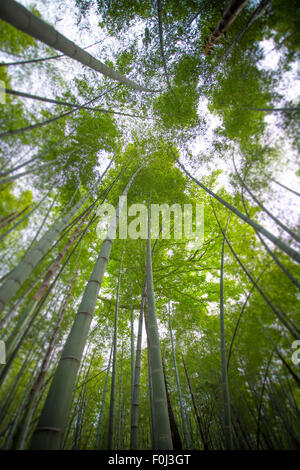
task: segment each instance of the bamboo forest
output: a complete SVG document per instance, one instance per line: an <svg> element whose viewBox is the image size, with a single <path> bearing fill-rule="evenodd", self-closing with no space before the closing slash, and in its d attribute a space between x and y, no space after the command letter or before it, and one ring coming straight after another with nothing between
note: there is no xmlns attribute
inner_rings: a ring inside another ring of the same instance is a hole
<svg viewBox="0 0 300 470"><path fill-rule="evenodd" d="M0 450L63 451L146 451L194 452L213 451L300 450L300 295L299 141L300 93L300 2L294 0L1 0L0 5L0 442Z"/></svg>

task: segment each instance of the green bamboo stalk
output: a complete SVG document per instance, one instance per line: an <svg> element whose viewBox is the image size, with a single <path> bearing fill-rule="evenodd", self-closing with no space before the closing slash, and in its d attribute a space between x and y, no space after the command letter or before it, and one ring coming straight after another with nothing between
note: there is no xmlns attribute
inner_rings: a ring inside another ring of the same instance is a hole
<svg viewBox="0 0 300 470"><path fill-rule="evenodd" d="M83 109L91 111L111 114L115 114L129 117L133 117L142 118L142 116L135 115L107 109L96 107L91 107L84 105L76 104L69 102L47 98L23 92L16 90L6 88L5 91L6 93L11 95L23 97L29 99L60 105L77 109Z"/></svg>
<svg viewBox="0 0 300 470"><path fill-rule="evenodd" d="M219 41L222 36L228 29L232 24L245 5L248 0L230 0L226 7L222 13L222 16L205 45L204 53L205 57L210 51L213 46Z"/></svg>
<svg viewBox="0 0 300 470"><path fill-rule="evenodd" d="M120 448L121 438L122 416L122 392L123 372L123 366L124 348L124 344L123 339L122 337L121 357L121 366L119 382L119 399L118 418L118 426L117 445L117 446L118 451L121 447Z"/></svg>
<svg viewBox="0 0 300 470"><path fill-rule="evenodd" d="M122 253L120 263L118 279L117 284L116 301L115 312L114 326L113 347L112 373L111 384L111 392L110 401L109 416L108 439L108 449L113 451L114 447L114 430L115 408L116 382L117 356L117 341L118 325L119 303L120 284L122 268L122 264L124 252L124 245L123 243Z"/></svg>
<svg viewBox="0 0 300 470"><path fill-rule="evenodd" d="M168 450L173 448L169 418L167 400L164 379L160 346L160 342L156 314L155 301L153 285L152 265L151 244L151 231L150 208L150 200L149 198L148 213L148 229L147 252L147 273L146 277L147 291L148 315L149 322L147 334L149 334L150 358L151 376L152 380L153 398L153 430L156 442L156 450Z"/></svg>
<svg viewBox="0 0 300 470"><path fill-rule="evenodd" d="M43 42L49 46L58 50L65 55L74 59L96 71L121 83L128 86L133 89L139 91L151 92L153 91L136 83L117 72L96 59L87 52L77 46L71 41L61 34L48 24L37 17L17 2L13 0L2 0L0 7L0 16L2 19L18 29Z"/></svg>
<svg viewBox="0 0 300 470"><path fill-rule="evenodd" d="M120 211L123 204L119 204L107 235L102 244L101 250L87 285L72 328L65 345L42 411L37 428L33 436L31 447L33 449L59 449L60 439L65 426L73 389L89 330L106 266L108 262L112 247L113 240L111 236L118 224ZM124 191L122 196L126 196L134 179L141 168L139 168L131 178Z"/></svg>
<svg viewBox="0 0 300 470"><path fill-rule="evenodd" d="M148 376L149 398L150 411L151 421L150 419L151 433L151 441L152 449L156 448L155 442L155 438L153 426L154 421L153 402L153 396L152 379L151 375L150 356L150 352L148 328L148 317L147 310L147 308L148 310L146 298L145 300L144 311L145 322L145 326L147 333L147 354Z"/></svg>
<svg viewBox="0 0 300 470"><path fill-rule="evenodd" d="M113 340L112 342L109 359L106 376L103 392L102 396L100 412L99 413L97 430L95 444L95 450L99 450L100 438L101 431L102 425L103 413L105 404L105 400L107 391L108 381L110 372L111 364L113 349Z"/></svg>
<svg viewBox="0 0 300 470"><path fill-rule="evenodd" d="M234 159L233 157L233 162L236 174L243 188L247 189L246 190L259 207L278 225L300 244L300 237L295 233L291 230L284 224L265 207L257 198L253 193L247 184L246 185L245 179L242 178L238 172L235 163Z"/></svg>
<svg viewBox="0 0 300 470"><path fill-rule="evenodd" d="M190 393L192 400L194 410L196 417L199 430L202 441L203 442L204 450L208 450L208 445L206 437L204 432L203 425L199 412L196 401L193 391L189 376L187 367L184 358L182 357L185 373L189 388Z"/></svg>
<svg viewBox="0 0 300 470"><path fill-rule="evenodd" d="M47 198L51 191L48 191L44 197L26 214L15 224L3 233L4 234L0 237L0 241L1 241L10 233L14 230L25 220L33 213L37 210L39 206L43 203L46 198Z"/></svg>
<svg viewBox="0 0 300 470"><path fill-rule="evenodd" d="M224 312L224 284L223 280L224 276L224 262L225 240L226 232L228 227L229 221L230 216L228 216L225 230L223 239L221 256L220 279L220 337L221 359L222 385L223 400L224 414L224 424L225 442L225 446L226 450L230 450L233 448L232 435L231 425L230 404L229 388L228 381L227 369L226 346L225 335Z"/></svg>
<svg viewBox="0 0 300 470"><path fill-rule="evenodd" d="M290 192L300 197L300 193L299 193L296 191L284 185L276 180L272 178L270 179L278 185Z"/></svg>
<svg viewBox="0 0 300 470"><path fill-rule="evenodd" d="M190 448L189 447L189 444L186 424L182 395L179 377L176 358L174 340L172 327L170 309L170 304L169 306L169 323L170 335L172 351L174 368L175 372L177 388L181 418L182 424L183 433L184 437L184 441L186 449Z"/></svg>
<svg viewBox="0 0 300 470"><path fill-rule="evenodd" d="M64 257L73 243L80 235L83 236L90 224L90 223L80 232L83 224L89 215L93 208L93 204L86 212L85 215L81 220L75 231L69 239L64 247L47 269L47 271L41 284L35 293L32 299L29 304L25 309L18 321L17 325L6 342L6 349L7 357L9 357L18 341L20 334L26 325L30 320L31 315L44 294L49 285L52 278L58 270L61 263Z"/></svg>
<svg viewBox="0 0 300 470"><path fill-rule="evenodd" d="M20 128L11 130L1 133L0 134L0 138L6 137L9 136L21 134L34 129L42 127L51 123L57 121L74 113L74 114L78 111L78 107L73 109L65 113L61 113L61 114L52 118L30 125ZM109 92L105 92L92 99L85 103L85 105L89 104L95 101L96 101L103 96ZM68 138L73 132L73 131L67 136ZM47 150L46 153L48 152ZM44 154L43 152L42 155Z"/></svg>
<svg viewBox="0 0 300 470"><path fill-rule="evenodd" d="M299 336L298 334L294 329L287 318L286 313L284 317L281 312L275 307L269 299L264 292L255 281L244 265L236 254L231 244L227 238L220 224L213 205L212 204L213 211L218 224L221 231L226 240L226 242L236 260L252 283L265 301L278 318L285 326L294 338L298 340Z"/></svg>
<svg viewBox="0 0 300 470"><path fill-rule="evenodd" d="M0 229L4 228L7 224L8 225L23 214L29 207L30 206L27 206L18 212L15 211L10 214L7 216L1 219L0 224Z"/></svg>
<svg viewBox="0 0 300 470"><path fill-rule="evenodd" d="M0 367L1 372L0 377L0 384L3 382L9 370L11 364L19 350L23 342L27 336L37 316L42 309L47 299L53 288L56 284L61 274L65 268L69 260L77 248L81 241L85 233L84 231L80 238L60 269L58 273L47 290L39 301L33 300L35 304L32 308L33 313L26 321L26 327L23 326L22 330L18 334L18 342L7 358L7 362L4 366ZM36 306L36 309L33 307ZM12 339L13 342L13 336Z"/></svg>
<svg viewBox="0 0 300 470"><path fill-rule="evenodd" d="M132 281L130 277L130 314L131 328L130 333L131 331L131 400L132 400L134 388L134 360L135 362L134 353L134 329L133 312L133 308L132 289Z"/></svg>
<svg viewBox="0 0 300 470"><path fill-rule="evenodd" d="M134 386L132 395L131 412L131 421L130 444L130 449L137 450L139 449L139 434L138 430L139 410L139 397L140 381L141 359L142 332L144 310L145 296L145 282L144 287L142 295L138 328L138 332L136 350L135 364L134 373Z"/></svg>
<svg viewBox="0 0 300 470"><path fill-rule="evenodd" d="M55 221L45 234L42 237L26 254L17 267L13 270L0 288L0 313L6 305L16 293L38 264L47 251L50 249L54 241L58 238L77 212L84 204L91 195L91 191L89 191L81 200L77 202L69 212L59 221ZM106 170L112 164L110 162Z"/></svg>
<svg viewBox="0 0 300 470"><path fill-rule="evenodd" d="M22 134L28 131L39 128L57 121L70 115L76 111L76 109L72 110L58 115L43 121L20 128L10 130L0 133L0 138Z"/></svg>
<svg viewBox="0 0 300 470"><path fill-rule="evenodd" d="M37 160L43 156L47 154L52 150L58 146L72 135L70 134L65 137L47 149L38 154L22 163L10 169L0 173L1 178L6 176L11 173L12 173L25 166Z"/></svg>

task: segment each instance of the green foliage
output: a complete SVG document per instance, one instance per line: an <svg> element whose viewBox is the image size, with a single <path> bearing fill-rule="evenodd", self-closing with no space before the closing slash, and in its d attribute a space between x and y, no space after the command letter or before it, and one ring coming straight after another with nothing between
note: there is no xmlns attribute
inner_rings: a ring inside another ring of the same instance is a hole
<svg viewBox="0 0 300 470"><path fill-rule="evenodd" d="M160 117L164 125L168 129L177 128L181 129L185 128L194 127L198 122L196 100L198 94L195 88L191 86L179 86L171 88L173 89L157 97L153 104L154 111L158 117Z"/></svg>

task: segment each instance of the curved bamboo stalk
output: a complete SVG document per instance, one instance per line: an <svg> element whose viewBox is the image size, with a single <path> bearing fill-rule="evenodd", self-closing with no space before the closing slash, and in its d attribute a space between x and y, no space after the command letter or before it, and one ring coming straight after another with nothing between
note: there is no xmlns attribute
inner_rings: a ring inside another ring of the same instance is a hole
<svg viewBox="0 0 300 470"><path fill-rule="evenodd" d="M292 274L281 262L276 255L272 252L267 244L264 240L262 236L256 230L256 234L262 244L274 261L278 266L286 275L294 285L300 289L300 283ZM249 215L244 198L243 192L242 194L242 200L245 211L248 217Z"/></svg>
<svg viewBox="0 0 300 470"><path fill-rule="evenodd" d="M109 359L107 370L104 387L102 396L100 412L99 413L97 429L95 443L95 450L98 450L99 448L102 423L103 414L107 389L110 370L111 366L111 362L113 350L113 340L112 342Z"/></svg>
<svg viewBox="0 0 300 470"><path fill-rule="evenodd" d="M58 146L72 135L70 134L65 137L44 151L43 151L30 159L16 166L15 167L0 173L0 178L7 176L7 175L16 171L21 168L22 168L35 161L41 157L45 155Z"/></svg>
<svg viewBox="0 0 300 470"><path fill-rule="evenodd" d="M27 252L19 264L10 274L6 279L0 289L0 312L4 307L10 301L41 260L44 255L50 248L53 243L70 222L76 213L84 204L90 196L91 190L76 204L73 207L60 221L56 221L35 245L29 250ZM106 170L98 182L100 181L112 163L112 159Z"/></svg>
<svg viewBox="0 0 300 470"><path fill-rule="evenodd" d="M187 367L183 355L182 357L183 363L186 377L188 384L189 389L192 400L194 410L196 417L199 430L202 441L203 442L204 450L208 450L209 448L207 440L204 432L203 425L199 412L195 398L189 376Z"/></svg>
<svg viewBox="0 0 300 470"><path fill-rule="evenodd" d="M171 88L168 71L167 69L167 65L164 48L163 32L162 17L162 9L161 0L156 0L158 16L159 39L160 45L160 50L163 63L163 67L168 87Z"/></svg>
<svg viewBox="0 0 300 470"><path fill-rule="evenodd" d="M21 428L16 447L18 449L24 449L25 441L33 414L35 404L47 371L48 366L50 361L50 357L54 348L55 343L58 333L60 327L62 322L65 311L69 301L78 271L78 269L72 280L60 307L54 329L49 342L48 347L45 353L39 373L29 393L28 399L25 408L25 412L22 418L22 422L20 425Z"/></svg>
<svg viewBox="0 0 300 470"><path fill-rule="evenodd" d="M9 136L21 134L33 129L39 128L49 124L77 112L79 108L75 108L65 113L63 113L57 116L41 122L35 124L20 128L0 133L0 138L6 137ZM89 104L95 101L96 101L110 91L116 87L111 88L111 89L104 93L102 93L96 97L86 102L85 105ZM70 135L74 132L72 132L68 135Z"/></svg>
<svg viewBox="0 0 300 470"><path fill-rule="evenodd" d="M236 323L232 337L228 351L227 362L227 369L229 369L230 360L232 352L234 341L236 337L241 318L250 297L255 288L255 284L253 284L244 302L240 311L239 316ZM257 284L266 270L267 268L266 266L261 272L257 278L255 279L255 283Z"/></svg>

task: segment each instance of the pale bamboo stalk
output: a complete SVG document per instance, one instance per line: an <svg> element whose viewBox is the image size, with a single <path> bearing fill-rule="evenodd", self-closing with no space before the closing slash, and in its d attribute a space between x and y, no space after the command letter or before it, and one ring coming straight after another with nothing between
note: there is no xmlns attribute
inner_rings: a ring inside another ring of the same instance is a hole
<svg viewBox="0 0 300 470"><path fill-rule="evenodd" d="M13 0L2 0L0 7L0 16L2 19L18 29L41 41L51 47L62 52L65 55L72 58L96 71L121 83L128 86L133 89L139 91L151 92L153 91L136 83L117 72L96 59L87 52L75 45L75 43L69 40L48 24L37 17L17 2Z"/></svg>
<svg viewBox="0 0 300 470"><path fill-rule="evenodd" d="M151 242L150 200L149 198L148 213L148 228L147 251L147 274L146 278L148 311L148 317L149 321L147 334L149 334L151 376L152 380L153 402L153 433L154 431L156 449L163 450L173 449L166 393L163 371L158 328L156 316L155 299L154 295L152 267Z"/></svg>

